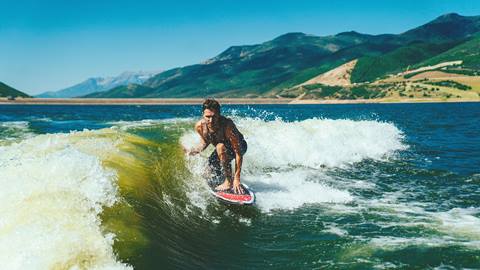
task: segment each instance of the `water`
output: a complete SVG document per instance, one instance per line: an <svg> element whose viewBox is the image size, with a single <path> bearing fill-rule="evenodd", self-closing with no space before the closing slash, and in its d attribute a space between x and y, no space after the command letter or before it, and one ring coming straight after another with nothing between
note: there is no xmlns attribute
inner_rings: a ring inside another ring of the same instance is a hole
<svg viewBox="0 0 480 270"><path fill-rule="evenodd" d="M255 207L238 207L223 205L210 196L202 174L211 147L200 156L185 157L181 148L194 146L198 138L191 128L201 113L198 106L0 106L0 205L0 269L333 269L437 269L480 268L480 103L450 103L442 104L292 105L223 106L224 113L236 122L249 144L241 179L257 192L257 201Z"/></svg>

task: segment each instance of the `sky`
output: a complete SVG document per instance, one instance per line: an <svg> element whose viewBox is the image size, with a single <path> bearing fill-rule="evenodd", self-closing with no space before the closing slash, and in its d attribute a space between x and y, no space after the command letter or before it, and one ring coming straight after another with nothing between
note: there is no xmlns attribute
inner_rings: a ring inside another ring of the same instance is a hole
<svg viewBox="0 0 480 270"><path fill-rule="evenodd" d="M300 32L320 36L331 35L350 30L368 34L401 33L426 23L443 14L454 12L466 16L480 15L480 1L474 0L327 0L216 0L177 1L71 0L0 0L0 81L26 93L34 95L42 92L59 90L81 82L91 77L115 76L125 71L160 71L202 62L219 54L230 46L262 43L289 32Z"/></svg>

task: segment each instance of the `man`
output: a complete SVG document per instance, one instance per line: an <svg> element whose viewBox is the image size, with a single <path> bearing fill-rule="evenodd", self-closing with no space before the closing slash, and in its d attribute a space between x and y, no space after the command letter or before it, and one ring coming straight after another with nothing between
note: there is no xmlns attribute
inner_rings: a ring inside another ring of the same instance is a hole
<svg viewBox="0 0 480 270"><path fill-rule="evenodd" d="M195 155L206 149L209 143L216 147L209 158L209 168L216 178L222 175L225 177L225 181L214 189L218 190L228 190L233 189L234 193L241 194L245 193L240 182L240 176L243 158L247 148L247 144L243 136L239 131L231 119L225 117L220 114L220 105L215 99L206 99L203 103L202 107L203 119L196 123L195 128L201 139L201 144L197 147L188 151L188 154ZM231 160L235 159L235 173L232 180Z"/></svg>

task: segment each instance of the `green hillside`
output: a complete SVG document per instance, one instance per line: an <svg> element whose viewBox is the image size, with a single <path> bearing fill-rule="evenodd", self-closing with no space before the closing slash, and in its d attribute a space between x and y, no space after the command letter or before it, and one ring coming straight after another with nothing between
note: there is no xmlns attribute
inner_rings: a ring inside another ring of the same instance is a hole
<svg viewBox="0 0 480 270"><path fill-rule="evenodd" d="M159 74L144 84L156 90L145 97L200 97L212 95L236 97L250 95L255 96L264 94L277 86L294 79L302 71L313 68L324 70L333 67L333 62L325 67L320 67L324 59L340 49L355 45L369 38L369 36L352 37L341 35L325 37L319 37L311 36L300 33L290 33L259 45L249 46L236 46L228 49L216 57L209 60L205 63L172 70Z"/></svg>
<svg viewBox="0 0 480 270"><path fill-rule="evenodd" d="M389 35L372 36L353 32L346 32L333 36L319 37L298 33L292 33L281 36L273 40L257 45L232 47L203 64L189 66L166 71L150 79L144 84L156 90L144 97L201 97L214 95L220 97L250 97L274 95L275 91L293 86L321 73L329 70L343 63L364 55L380 55L393 49L398 48L399 44L385 43L385 41L393 38Z"/></svg>
<svg viewBox="0 0 480 270"><path fill-rule="evenodd" d="M394 43L382 43L372 42L375 40L371 40L367 42L342 49L322 59L322 63L314 67L305 69L299 71L290 79L272 88L271 93L274 94L286 88L290 88L306 81L320 74L328 71L345 63L363 56L378 56L395 49L399 47L399 45Z"/></svg>
<svg viewBox="0 0 480 270"><path fill-rule="evenodd" d="M149 87L136 84L130 84L126 86L119 86L107 91L97 92L83 96L85 98L133 98L142 97L149 94L153 89Z"/></svg>
<svg viewBox="0 0 480 270"><path fill-rule="evenodd" d="M397 73L402 71L409 66L430 58L451 48L459 43L442 43L438 44L434 43L415 42L390 52L383 55L369 57L363 57L359 59L352 73L351 82L362 82L373 81L378 78L387 75L385 74Z"/></svg>
<svg viewBox="0 0 480 270"><path fill-rule="evenodd" d="M466 42L455 47L445 52L431 58L416 65L417 67L424 66L433 65L444 62L459 60L463 60L462 66L463 68L480 70L480 34L475 36Z"/></svg>
<svg viewBox="0 0 480 270"><path fill-rule="evenodd" d="M7 96L16 97L30 97L30 96L5 84L1 82L0 83L0 97L9 97Z"/></svg>

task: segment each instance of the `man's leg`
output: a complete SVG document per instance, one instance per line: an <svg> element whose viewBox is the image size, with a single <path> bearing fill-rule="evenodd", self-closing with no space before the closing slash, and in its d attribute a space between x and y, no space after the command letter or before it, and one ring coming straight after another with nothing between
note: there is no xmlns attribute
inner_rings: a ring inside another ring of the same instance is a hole
<svg viewBox="0 0 480 270"><path fill-rule="evenodd" d="M224 176L220 162L220 160L216 150L214 150L208 159L208 177L213 183L217 183L224 180Z"/></svg>
<svg viewBox="0 0 480 270"><path fill-rule="evenodd" d="M220 185L216 187L216 190L227 190L231 188L232 186L232 174L231 163L230 165L232 158L227 155L227 151L225 145L221 143L220 143L215 146L217 147L216 148L217 154L219 158L221 167L222 167L225 177L225 181Z"/></svg>

